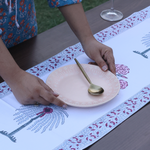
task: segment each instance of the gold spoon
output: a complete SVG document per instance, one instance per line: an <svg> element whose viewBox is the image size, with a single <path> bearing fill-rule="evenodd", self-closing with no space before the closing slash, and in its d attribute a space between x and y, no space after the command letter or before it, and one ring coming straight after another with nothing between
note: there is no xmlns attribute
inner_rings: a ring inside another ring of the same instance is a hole
<svg viewBox="0 0 150 150"><path fill-rule="evenodd" d="M105 90L101 87L93 84L86 73L81 65L75 57L74 61L75 60L78 66L87 80L90 84L90 88L89 86L88 91L91 95L99 95L103 93L104 91Z"/></svg>

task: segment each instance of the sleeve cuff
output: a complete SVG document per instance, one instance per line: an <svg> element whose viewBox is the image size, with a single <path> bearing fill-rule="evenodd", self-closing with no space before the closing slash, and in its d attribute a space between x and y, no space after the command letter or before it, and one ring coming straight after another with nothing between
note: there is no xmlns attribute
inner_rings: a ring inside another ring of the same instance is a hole
<svg viewBox="0 0 150 150"><path fill-rule="evenodd" d="M2 29L0 27L0 35L2 35Z"/></svg>
<svg viewBox="0 0 150 150"><path fill-rule="evenodd" d="M83 0L47 0L49 5L51 8L64 6L67 5L76 4L74 3L79 3Z"/></svg>

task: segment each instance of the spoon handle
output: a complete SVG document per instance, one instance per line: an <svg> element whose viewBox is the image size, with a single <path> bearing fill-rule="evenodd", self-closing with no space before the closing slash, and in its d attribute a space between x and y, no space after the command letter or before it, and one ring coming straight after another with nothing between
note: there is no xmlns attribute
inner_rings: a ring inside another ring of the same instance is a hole
<svg viewBox="0 0 150 150"><path fill-rule="evenodd" d="M92 84L91 81L88 76L84 70L82 66L75 57L74 61L75 60L78 66L82 72L83 74L90 84Z"/></svg>

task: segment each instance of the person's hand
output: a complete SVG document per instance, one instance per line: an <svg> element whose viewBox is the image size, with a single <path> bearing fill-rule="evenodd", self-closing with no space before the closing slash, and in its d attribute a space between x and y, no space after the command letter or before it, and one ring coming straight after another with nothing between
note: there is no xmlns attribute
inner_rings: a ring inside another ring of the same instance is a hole
<svg viewBox="0 0 150 150"><path fill-rule="evenodd" d="M115 64L113 54L113 52L111 48L100 43L95 39L93 35L88 22L82 6L82 3L78 3L78 4L69 5L61 7L59 7L59 9L62 13L69 25L75 34L78 38L82 45L85 52L91 59L95 61L100 68L104 71L110 70L111 72L115 74L116 73L115 68Z"/></svg>
<svg viewBox="0 0 150 150"><path fill-rule="evenodd" d="M62 107L66 107L66 104L56 97L58 97L58 94L57 94L47 85L41 79L22 70L20 70L13 79L13 81L11 81L10 87L13 93L16 98L20 103L25 105L30 104L39 104L48 105L51 103Z"/></svg>
<svg viewBox="0 0 150 150"><path fill-rule="evenodd" d="M104 71L110 70L113 74L116 74L115 62L112 49L109 47L99 42L93 38L94 39L87 40L89 41L84 42L84 44L82 43L83 48L85 52L91 59L95 61L98 66Z"/></svg>

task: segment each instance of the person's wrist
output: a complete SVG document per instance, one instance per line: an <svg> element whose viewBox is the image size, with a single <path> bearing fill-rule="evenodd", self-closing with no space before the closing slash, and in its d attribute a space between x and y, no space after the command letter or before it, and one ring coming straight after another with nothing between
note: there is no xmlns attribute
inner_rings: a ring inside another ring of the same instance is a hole
<svg viewBox="0 0 150 150"><path fill-rule="evenodd" d="M17 81L18 83L18 81L22 75L23 74L23 70L18 67L14 68L13 68L10 74L9 71L3 78L9 86L11 86L15 84Z"/></svg>
<svg viewBox="0 0 150 150"><path fill-rule="evenodd" d="M83 38L82 37L81 43L83 47L90 43L92 41L96 39L92 36L94 35L90 35L88 36L87 36Z"/></svg>

